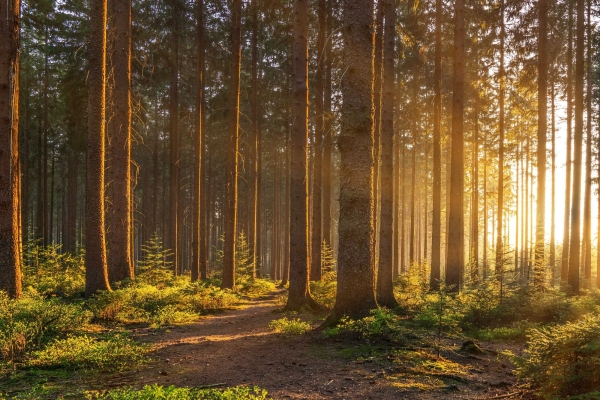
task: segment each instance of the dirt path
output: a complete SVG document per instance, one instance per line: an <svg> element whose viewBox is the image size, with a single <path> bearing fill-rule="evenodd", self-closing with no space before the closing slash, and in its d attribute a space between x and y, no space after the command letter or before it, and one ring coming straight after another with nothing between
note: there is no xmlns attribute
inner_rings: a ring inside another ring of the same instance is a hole
<svg viewBox="0 0 600 400"><path fill-rule="evenodd" d="M278 308L274 295L265 299L250 301L242 308L207 317L196 323L184 326L175 327L166 332L143 331L136 333L141 340L155 344L158 348L154 355L158 361L131 378L138 384L158 383L164 385L188 386L193 387L220 384L228 386L245 385L251 386L256 385L268 390L270 396L277 399L287 398L298 399L416 399L461 398L482 399L514 392L514 377L492 356L477 357L473 359L464 358L474 372L468 376L469 384L448 385L445 389L424 392L417 389L395 387L382 364L352 362L339 356L340 349L349 347L347 343L325 340L320 333L311 333L294 337L286 337L274 333L268 328L269 322L285 316L276 312ZM311 316L300 316L306 320Z"/></svg>

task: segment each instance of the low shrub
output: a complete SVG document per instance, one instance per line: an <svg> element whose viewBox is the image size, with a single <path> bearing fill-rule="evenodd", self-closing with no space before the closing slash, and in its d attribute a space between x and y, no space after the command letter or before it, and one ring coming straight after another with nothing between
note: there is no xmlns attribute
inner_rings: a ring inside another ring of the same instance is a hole
<svg viewBox="0 0 600 400"><path fill-rule="evenodd" d="M581 320L551 327L531 329L528 335L528 347L521 358L510 354L517 367L517 376L522 379L529 379L548 398L565 398L569 396L583 395L600 390L600 315L588 315Z"/></svg>
<svg viewBox="0 0 600 400"><path fill-rule="evenodd" d="M242 279L238 279L236 283L236 291L237 293L251 297L258 297L266 295L276 290L276 285L274 281L258 278L246 278Z"/></svg>
<svg viewBox="0 0 600 400"><path fill-rule="evenodd" d="M324 306L329 309L333 308L335 301L336 294L337 288L337 273L334 271L330 271L324 273L321 281L310 281L310 287L311 293L314 299L320 304Z"/></svg>
<svg viewBox="0 0 600 400"><path fill-rule="evenodd" d="M283 319L274 320L269 323L269 328L277 333L282 333L290 336L303 334L311 329L311 325L298 319L294 319L282 318Z"/></svg>
<svg viewBox="0 0 600 400"><path fill-rule="evenodd" d="M207 286L201 282L197 282L174 286L168 286L162 289L146 284L136 284L110 292L102 292L94 299L89 302L90 308L98 320L127 324L136 323L150 324L154 326L160 326L185 323L195 321L201 313L210 310L218 309L230 306L238 301L238 296L231 292L211 286Z"/></svg>
<svg viewBox="0 0 600 400"><path fill-rule="evenodd" d="M16 300L10 299L5 292L0 292L0 353L5 361L15 361L21 359L27 351L38 347L61 335L78 330L90 320L91 314L83 309L79 304L70 304L55 298L45 299L33 290L26 290L22 299Z"/></svg>
<svg viewBox="0 0 600 400"><path fill-rule="evenodd" d="M87 393L87 400L152 400L156 399L173 400L262 400L267 398L267 391L256 387L250 388L241 386L224 389L207 389L185 388L178 388L174 386L165 387L156 384L144 386L141 390L131 389L116 389L101 393Z"/></svg>
<svg viewBox="0 0 600 400"><path fill-rule="evenodd" d="M51 343L42 350L34 351L28 361L28 366L40 368L88 368L106 371L120 371L128 367L138 365L144 362L146 353L150 351L150 347L136 342L127 336L115 334L98 338L86 335L80 336L69 336L64 339L58 339Z"/></svg>
<svg viewBox="0 0 600 400"><path fill-rule="evenodd" d="M409 329L403 325L400 317L391 311L385 308L371 310L371 316L358 320L353 320L345 317L335 328L329 328L324 332L326 336L331 336L342 335L350 338L374 340L384 340L399 344L405 343L416 338L416 335Z"/></svg>

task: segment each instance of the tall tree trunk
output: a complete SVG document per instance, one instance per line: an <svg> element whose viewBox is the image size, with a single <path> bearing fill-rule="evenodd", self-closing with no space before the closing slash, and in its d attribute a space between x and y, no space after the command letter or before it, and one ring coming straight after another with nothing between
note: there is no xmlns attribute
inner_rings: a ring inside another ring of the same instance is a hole
<svg viewBox="0 0 600 400"><path fill-rule="evenodd" d="M434 291L439 290L441 277L441 162L441 73L442 35L441 30L442 10L442 0L436 0L435 19L435 44L434 67L434 83L433 138L433 172L432 195L432 244L430 286L430 290Z"/></svg>
<svg viewBox="0 0 600 400"><path fill-rule="evenodd" d="M573 294L579 294L580 243L581 209L580 211L581 193L582 157L583 138L584 86L584 57L585 13L584 0L576 0L577 17L576 30L576 59L575 82L575 120L574 143L572 195L571 214L571 234L569 250L569 260L568 283Z"/></svg>
<svg viewBox="0 0 600 400"><path fill-rule="evenodd" d="M332 23L333 19L332 12L332 6L333 0L327 0L326 6L327 10L326 23L325 54L321 56L325 58L323 96L323 110L324 114L323 129L323 153L322 166L323 170L322 181L322 232L323 240L330 248L332 245L332 226L331 222L332 208L331 196L332 186L331 182L332 156L332 142L331 138L332 132L332 92L331 87L332 75Z"/></svg>
<svg viewBox="0 0 600 400"><path fill-rule="evenodd" d="M484 142L483 167L484 171L483 172L483 222L484 226L483 228L484 232L483 237L483 251L482 258L483 278L485 281L488 277L488 264L487 260L488 240L488 218L487 195L487 148Z"/></svg>
<svg viewBox="0 0 600 400"><path fill-rule="evenodd" d="M394 308L398 305L393 292L393 233L394 229L393 206L393 180L394 176L393 163L394 107L394 79L395 72L394 68L395 52L396 24L395 0L385 0L385 23L384 46L382 111L381 130L381 206L379 264L377 278L377 300L380 305L390 308Z"/></svg>
<svg viewBox="0 0 600 400"><path fill-rule="evenodd" d="M497 206L498 204L497 215L498 220L497 227L496 251L495 270L496 278L502 281L504 269L503 266L504 262L503 230L504 177L504 156L505 112L504 104L505 102L505 92L504 47L505 39L504 6L504 0L501 4L501 22L500 45L500 68L499 72L500 76L499 83L499 144L498 159L498 197Z"/></svg>
<svg viewBox="0 0 600 400"><path fill-rule="evenodd" d="M449 226L453 228L448 232L448 244L446 268L446 285L453 291L458 292L464 263L464 217L463 202L464 182L463 129L464 123L463 119L464 107L464 74L465 52L464 48L465 26L465 5L464 0L456 0L454 18L454 57L453 80L452 129L451 180L449 198Z"/></svg>
<svg viewBox="0 0 600 400"><path fill-rule="evenodd" d="M556 194L556 140L555 142L556 135L555 112L555 87L554 82L552 82L551 91L551 147L552 145L551 154L551 226L550 239L549 260L551 271L551 287L554 287L556 280L556 234L555 202Z"/></svg>
<svg viewBox="0 0 600 400"><path fill-rule="evenodd" d="M241 22L242 0L233 0L231 13L232 17L230 82L229 95L229 118L228 129L226 195L225 220L225 240L222 288L235 288L236 243L237 235L236 229L238 185L237 179L238 169L238 160L237 155L239 147L239 109L240 87L241 49Z"/></svg>
<svg viewBox="0 0 600 400"><path fill-rule="evenodd" d="M170 71L170 89L169 98L170 104L169 115L170 123L169 127L170 135L169 174L169 221L167 238L168 238L167 246L170 250L172 254L171 258L173 270L177 275L179 272L179 213L179 152L178 117L178 94L179 40L179 7L178 0L171 0L172 13L171 50Z"/></svg>
<svg viewBox="0 0 600 400"><path fill-rule="evenodd" d="M480 277L479 264L479 169L479 121L476 109L475 116L472 149L472 187L471 220L471 252L470 256L472 265L471 274L471 279L473 283L478 283Z"/></svg>
<svg viewBox="0 0 600 400"><path fill-rule="evenodd" d="M259 169L260 164L258 151L259 147L258 122L258 20L258 11L259 7L258 0L252 0L250 7L252 12L251 31L251 88L252 92L251 97L251 114L252 134L249 145L249 158L251 162L250 175L249 181L251 186L249 191L250 197L250 209L251 215L249 219L251 223L248 236L248 242L250 253L250 261L252 264L252 277L256 277L258 259L257 254L259 250L257 242L260 244L260 222L259 217L260 213L259 208L260 201L258 181Z"/></svg>
<svg viewBox="0 0 600 400"><path fill-rule="evenodd" d="M322 144L324 136L324 102L323 97L324 93L324 80L325 58L324 58L326 26L326 0L319 0L317 8L318 22L317 45L317 68L315 78L316 93L315 94L315 109L316 113L315 120L314 163L313 170L312 201L311 246L310 279L313 281L320 281L322 277L321 245L322 227L321 223L322 219Z"/></svg>
<svg viewBox="0 0 600 400"><path fill-rule="evenodd" d="M0 3L0 71L0 188L0 253L0 290L6 291L10 297L17 298L22 294L21 282L20 227L20 210L19 143L18 131L19 121L18 105L19 101L19 65L20 31L19 27L20 13L20 0L12 0Z"/></svg>
<svg viewBox="0 0 600 400"><path fill-rule="evenodd" d="M586 101L586 171L584 201L583 232L583 241L582 258L581 263L583 267L586 288L591 288L591 209L592 173L592 110L591 105L592 93L591 56L592 52L591 19L591 1L587 0L587 42L586 79L587 86Z"/></svg>
<svg viewBox="0 0 600 400"><path fill-rule="evenodd" d="M114 67L114 86L113 90L114 102L113 107L114 111L113 122L115 131L110 143L110 150L112 158L113 181L111 182L112 188L111 226L112 230L108 241L109 255L109 277L111 281L120 281L126 278L133 279L134 274L131 243L132 229L131 167L131 89L131 0L120 0L115 3L115 41L113 57Z"/></svg>
<svg viewBox="0 0 600 400"><path fill-rule="evenodd" d="M90 27L88 89L88 110L86 204L85 264L86 272L86 297L93 295L99 290L110 290L106 254L104 212L104 165L105 143L105 108L106 50L106 34L107 4L106 0L92 0L90 12Z"/></svg>
<svg viewBox="0 0 600 400"><path fill-rule="evenodd" d="M206 197L203 186L204 178L203 164L204 160L203 149L205 145L204 140L203 122L204 68L204 20L203 15L204 0L198 0L196 13L197 23L196 39L197 55L197 61L196 114L196 127L194 137L194 171L192 201L192 246L191 279L195 281L202 277L202 271L205 267L206 250L205 245L206 240L205 235L205 213L203 205Z"/></svg>
<svg viewBox="0 0 600 400"><path fill-rule="evenodd" d="M373 80L373 3L357 0L342 0L342 24L344 75L341 84L343 98L342 111L342 125L339 140L340 158L340 198L338 273L336 301L332 313L326 323L337 322L343 315L354 319L369 316L370 310L377 307L374 290L374 263L373 244L374 236L373 215L374 207L373 188L374 182L373 127L373 100L372 96Z"/></svg>
<svg viewBox="0 0 600 400"><path fill-rule="evenodd" d="M373 195L375 203L374 206L374 222L375 236L373 244L374 259L378 259L379 247L378 249L379 237L379 229L380 199L381 195L379 191L381 155L382 103L382 79L383 73L382 66L384 31L385 0L377 0L376 4L375 29L374 60L374 84L373 88L374 104L374 158L375 162L374 175Z"/></svg>
<svg viewBox="0 0 600 400"><path fill-rule="evenodd" d="M538 6L539 20L538 57L538 121L537 144L537 187L536 210L536 235L534 267L534 286L541 289L545 284L545 250L545 233L546 161L547 121L547 78L548 74L547 55L547 24L548 8L546 0L539 0Z"/></svg>
<svg viewBox="0 0 600 400"><path fill-rule="evenodd" d="M573 105L572 95L573 91L572 86L572 73L573 67L572 63L573 35L573 9L574 1L569 1L568 22L567 28L568 32L567 67L567 80L566 84L567 100L567 114L566 118L567 126L566 162L565 199L562 252L561 257L561 286L568 282L570 233L570 213L572 201L571 183L572 175L572 103Z"/></svg>
<svg viewBox="0 0 600 400"><path fill-rule="evenodd" d="M292 49L292 103L291 112L292 128L290 141L291 149L291 171L290 194L291 209L290 224L290 279L288 301L284 309L298 311L305 307L318 307L317 303L311 297L309 287L310 266L308 257L309 253L308 232L308 171L307 167L308 159L307 149L308 145L308 45L309 7L308 0L296 0L294 7Z"/></svg>

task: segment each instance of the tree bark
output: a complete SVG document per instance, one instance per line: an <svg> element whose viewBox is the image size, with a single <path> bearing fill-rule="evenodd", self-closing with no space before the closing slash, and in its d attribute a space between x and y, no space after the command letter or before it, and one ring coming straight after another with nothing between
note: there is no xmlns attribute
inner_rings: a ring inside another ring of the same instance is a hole
<svg viewBox="0 0 600 400"><path fill-rule="evenodd" d="M591 56L592 52L591 21L591 1L587 0L587 57L585 70L587 87L586 100L586 165L585 163L586 172L584 198L583 233L583 241L582 258L581 263L583 267L586 288L591 288L591 209L592 173L592 112L591 105L592 93Z"/></svg>
<svg viewBox="0 0 600 400"><path fill-rule="evenodd" d="M319 0L317 8L318 23L317 44L317 68L315 76L315 84L316 88L315 99L315 132L314 155L312 197L311 249L310 278L313 281L320 281L322 277L322 262L321 258L322 230L322 170L322 147L324 135L324 82L325 56L324 52L325 48L326 22L326 0Z"/></svg>
<svg viewBox="0 0 600 400"><path fill-rule="evenodd" d="M435 19L435 43L434 66L434 81L433 140L433 171L432 194L432 244L430 286L430 290L434 291L439 290L441 277L441 161L441 68L442 40L441 36L442 4L442 0L436 0Z"/></svg>
<svg viewBox="0 0 600 400"><path fill-rule="evenodd" d="M259 207L260 203L260 197L258 181L260 162L258 150L260 147L259 143L258 124L258 39L258 11L259 7L258 0L252 0L250 5L252 14L251 28L252 32L251 45L251 88L252 92L251 97L251 114L252 134L249 145L249 157L251 162L252 168L250 168L250 208L252 215L250 216L251 226L249 230L248 245L251 252L250 259L253 265L252 277L256 277L257 268L259 257L257 257L260 247L260 211Z"/></svg>
<svg viewBox="0 0 600 400"><path fill-rule="evenodd" d="M309 280L310 268L308 256L308 175L308 155L306 150L308 146L308 45L309 6L308 0L296 0L294 7L292 46L292 105L291 112L292 128L290 141L291 149L291 171L290 194L291 209L290 224L290 279L288 300L285 309L291 311L298 311L306 307L311 308L317 307L317 303L311 297L309 287Z"/></svg>
<svg viewBox="0 0 600 400"><path fill-rule="evenodd" d="M178 89L179 45L179 9L178 0L171 0L172 13L171 48L170 73L170 86L169 99L170 103L169 116L170 145L169 162L169 221L167 239L168 237L167 246L171 252L172 267L175 274L179 273L179 178L179 146L178 123Z"/></svg>
<svg viewBox="0 0 600 400"><path fill-rule="evenodd" d="M504 105L505 101L505 81L504 58L505 29L504 16L504 1L502 1L501 8L501 24L500 43L499 98L499 140L498 163L498 184L497 217L498 221L497 225L496 240L495 274L497 279L503 281L504 264L503 228L503 216L504 194L504 150L505 118L505 109Z"/></svg>
<svg viewBox="0 0 600 400"><path fill-rule="evenodd" d="M106 0L92 0L90 12L89 69L88 78L88 110L86 204L85 264L86 270L86 298L101 290L110 290L106 255L104 209L104 164L105 142L105 103L106 57L106 33L107 5Z"/></svg>
<svg viewBox="0 0 600 400"><path fill-rule="evenodd" d="M377 278L377 300L380 305L390 308L394 308L398 305L393 292L393 234L394 230L393 205L393 178L394 172L393 163L394 109L394 90L395 86L394 77L395 73L394 69L396 25L395 0L385 0L385 22L384 45L382 110L381 131L381 204L379 263Z"/></svg>
<svg viewBox="0 0 600 400"><path fill-rule="evenodd" d="M576 0L577 17L576 28L576 59L575 82L575 119L574 142L572 194L571 215L571 234L569 250L569 259L568 284L573 294L579 294L580 279L579 275L580 259L580 237L581 215L580 205L581 199L582 151L583 141L584 83L584 59L585 13L584 0Z"/></svg>
<svg viewBox="0 0 600 400"><path fill-rule="evenodd" d="M109 254L109 277L111 281L120 281L126 278L133 279L134 273L131 242L132 229L131 167L131 60L131 0L120 0L115 3L115 37L113 54L114 70L113 106L114 114L112 123L115 129L114 134L110 142L110 148L113 174L112 189L111 225L112 229L108 242Z"/></svg>
<svg viewBox="0 0 600 400"><path fill-rule="evenodd" d="M452 134L451 175L449 205L449 227L453 227L448 231L448 245L446 267L446 284L450 290L456 292L460 291L461 274L464 264L464 216L463 203L464 181L463 130L464 123L463 119L464 107L464 73L465 53L464 48L465 26L465 5L464 0L456 0L454 18L454 58L453 81L452 124Z"/></svg>
<svg viewBox="0 0 600 400"><path fill-rule="evenodd" d="M539 289L545 285L545 234L546 160L547 120L547 78L548 74L547 57L547 28L548 6L546 0L539 0L538 6L539 20L538 57L538 120L537 143L537 187L536 210L536 236L534 262L534 286Z"/></svg>
<svg viewBox="0 0 600 400"><path fill-rule="evenodd" d="M327 0L326 9L327 14L326 19L326 29L325 52L323 56L326 60L323 93L324 130L323 145L323 155L322 166L323 170L322 183L322 232L323 240L330 248L332 245L332 226L331 222L332 218L332 210L331 193L332 189L331 180L332 158L332 142L331 138L332 134L332 92L331 88L332 58L332 23L333 19L332 12L332 4L333 0Z"/></svg>
<svg viewBox="0 0 600 400"><path fill-rule="evenodd" d="M229 118L228 129L226 193L226 203L224 216L225 220L225 232L223 276L221 288L235 288L236 243L237 235L236 229L237 219L237 205L238 187L237 176L238 172L239 126L240 73L241 65L241 22L242 0L233 0L232 7L231 57L229 99Z"/></svg>
<svg viewBox="0 0 600 400"><path fill-rule="evenodd" d="M345 72L341 84L343 100L342 109L342 125L339 139L340 161L340 190L339 245L336 303L325 324L335 323L342 317L361 318L369 315L370 310L377 307L374 290L374 264L373 245L374 237L373 214L374 208L373 187L374 183L373 124L373 100L372 96L373 84L373 5L371 1L349 0L342 0L343 69Z"/></svg>
<svg viewBox="0 0 600 400"><path fill-rule="evenodd" d="M10 297L17 298L21 297L22 291L21 285L20 224L20 209L19 144L18 131L19 115L18 111L19 99L19 87L20 29L19 25L20 9L20 0L11 0L0 3L0 77L0 189L0 245L0 290L6 291Z"/></svg>

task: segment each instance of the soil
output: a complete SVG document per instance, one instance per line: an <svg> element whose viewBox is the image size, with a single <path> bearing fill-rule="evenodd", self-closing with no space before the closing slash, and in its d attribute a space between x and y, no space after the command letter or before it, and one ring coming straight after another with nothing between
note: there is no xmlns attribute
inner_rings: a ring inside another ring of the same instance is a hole
<svg viewBox="0 0 600 400"><path fill-rule="evenodd" d="M464 366L466 374L459 376L434 375L443 385L424 387L407 383L405 374L398 375L398 366L383 358L373 360L348 357L348 352L359 346L360 342L350 342L328 338L318 331L292 337L275 333L269 329L270 321L285 317L279 310L281 306L277 301L277 293L258 299L246 300L240 308L209 316L195 323L171 328L162 332L144 329L133 332L140 340L151 343L157 348L154 354L156 361L142 370L109 378L104 382L105 387L152 384L198 387L258 386L267 390L271 399L490 399L498 398L515 399L532 397L527 391L519 387L512 372L513 366L497 354L508 347L506 344L476 343L483 351L477 354L459 352L462 341L446 337L442 356ZM309 313L296 316L317 326L319 321ZM378 350L391 350L386 344ZM427 376L419 375L421 382ZM518 347L512 351L521 351Z"/></svg>

